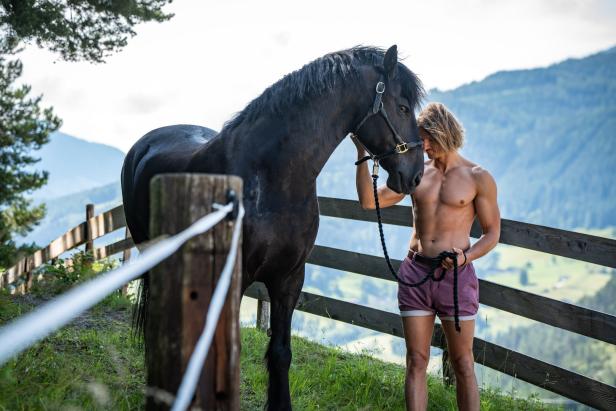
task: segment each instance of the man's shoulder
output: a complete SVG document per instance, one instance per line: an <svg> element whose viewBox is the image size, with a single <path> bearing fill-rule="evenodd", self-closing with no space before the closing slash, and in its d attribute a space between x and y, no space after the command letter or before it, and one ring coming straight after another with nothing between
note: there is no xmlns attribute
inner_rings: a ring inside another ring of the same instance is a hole
<svg viewBox="0 0 616 411"><path fill-rule="evenodd" d="M465 165L464 169L473 180L480 191L483 188L495 187L495 181L493 177L489 171L482 166L466 158L462 157Z"/></svg>
<svg viewBox="0 0 616 411"><path fill-rule="evenodd" d="M462 156L464 163L464 167L474 179L480 179L491 178L491 175L487 169L480 165Z"/></svg>
<svg viewBox="0 0 616 411"><path fill-rule="evenodd" d="M496 187L496 183L495 180L489 171L481 166L476 164L474 164L470 169L470 173L477 186L479 190L494 187Z"/></svg>
<svg viewBox="0 0 616 411"><path fill-rule="evenodd" d="M473 163L469 168L470 171L474 178L484 178L491 177L490 173L487 169L480 165L476 164Z"/></svg>

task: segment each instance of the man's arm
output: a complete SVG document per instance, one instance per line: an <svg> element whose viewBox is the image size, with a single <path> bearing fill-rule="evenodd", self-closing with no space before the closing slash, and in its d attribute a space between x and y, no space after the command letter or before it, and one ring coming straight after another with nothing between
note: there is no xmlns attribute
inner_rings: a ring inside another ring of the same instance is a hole
<svg viewBox="0 0 616 411"><path fill-rule="evenodd" d="M497 202L497 189L495 181L488 171L478 167L473 173L477 184L477 194L474 201L477 217L482 228L483 234L475 244L466 252L467 262L470 262L479 258L486 254L495 247L498 243L500 235L500 213ZM464 257L460 256L463 262Z"/></svg>
<svg viewBox="0 0 616 411"><path fill-rule="evenodd" d="M363 209L376 209L375 205L372 178L366 161L356 167L356 185L359 201ZM385 185L381 185L377 190L380 208L385 208L400 202L405 196L405 194L399 194L389 188ZM364 157L366 154L365 150L356 144L358 152L358 160Z"/></svg>

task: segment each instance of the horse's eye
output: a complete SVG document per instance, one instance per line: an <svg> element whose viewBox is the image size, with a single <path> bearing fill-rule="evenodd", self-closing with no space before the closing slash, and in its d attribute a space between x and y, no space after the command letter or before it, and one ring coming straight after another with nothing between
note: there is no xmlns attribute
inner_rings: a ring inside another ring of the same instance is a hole
<svg viewBox="0 0 616 411"><path fill-rule="evenodd" d="M406 114L408 114L410 111L409 107L408 107L404 105L400 105L399 108L400 112Z"/></svg>

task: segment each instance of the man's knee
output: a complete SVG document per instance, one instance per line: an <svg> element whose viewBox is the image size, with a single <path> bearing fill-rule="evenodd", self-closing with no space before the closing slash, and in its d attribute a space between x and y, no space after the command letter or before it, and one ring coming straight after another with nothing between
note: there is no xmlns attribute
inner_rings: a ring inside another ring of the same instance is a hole
<svg viewBox="0 0 616 411"><path fill-rule="evenodd" d="M457 356L456 358L450 358L451 363L457 378L472 377L474 376L474 360L472 352L464 355Z"/></svg>
<svg viewBox="0 0 616 411"><path fill-rule="evenodd" d="M429 356L423 353L419 352L407 352L406 359L407 368L407 372L410 373L417 374L426 373L429 361Z"/></svg>

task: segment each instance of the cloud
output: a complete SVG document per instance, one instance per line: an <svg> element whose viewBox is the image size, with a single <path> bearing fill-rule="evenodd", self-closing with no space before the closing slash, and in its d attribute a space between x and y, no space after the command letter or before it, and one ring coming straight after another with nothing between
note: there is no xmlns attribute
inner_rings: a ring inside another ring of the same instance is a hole
<svg viewBox="0 0 616 411"><path fill-rule="evenodd" d="M171 92L166 95L147 94L132 94L128 95L122 100L121 104L128 113L135 114L150 114L158 110L165 105L167 101L171 99L173 95Z"/></svg>

